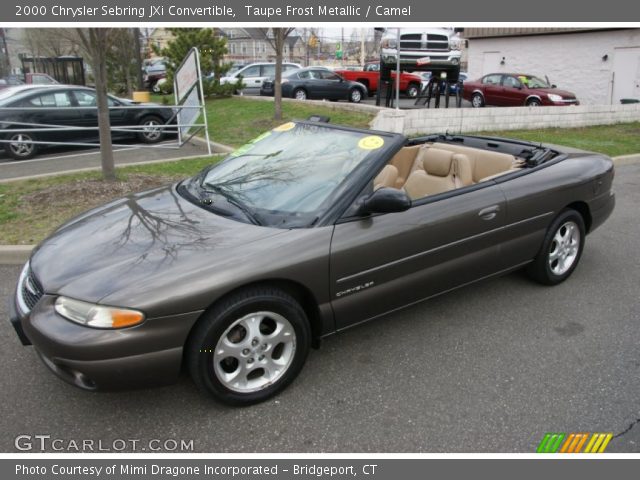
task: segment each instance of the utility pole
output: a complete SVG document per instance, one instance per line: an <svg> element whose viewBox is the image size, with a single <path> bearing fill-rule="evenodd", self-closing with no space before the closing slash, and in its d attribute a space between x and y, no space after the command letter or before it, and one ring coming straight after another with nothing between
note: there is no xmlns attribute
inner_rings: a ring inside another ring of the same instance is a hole
<svg viewBox="0 0 640 480"><path fill-rule="evenodd" d="M342 51L341 62L342 67L344 67L344 63L345 55L346 51L344 43L344 27L342 27L341 30L341 47Z"/></svg>
<svg viewBox="0 0 640 480"><path fill-rule="evenodd" d="M9 52L8 51L6 39L6 32L4 28L0 28L0 36L1 40L0 46L1 50L0 69L0 75L3 77L11 73L10 70Z"/></svg>
<svg viewBox="0 0 640 480"><path fill-rule="evenodd" d="M365 41L366 29L362 28L360 32L361 34L360 58L360 65L364 67L365 61Z"/></svg>

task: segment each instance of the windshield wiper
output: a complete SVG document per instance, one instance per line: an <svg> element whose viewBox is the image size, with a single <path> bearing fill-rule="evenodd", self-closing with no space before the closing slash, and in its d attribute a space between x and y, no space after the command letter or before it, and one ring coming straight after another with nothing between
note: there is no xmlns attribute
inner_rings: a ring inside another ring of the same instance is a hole
<svg viewBox="0 0 640 480"><path fill-rule="evenodd" d="M214 193L221 196L225 198L228 203L234 206L244 214L252 223L256 225L261 226L262 224L248 206L242 202L236 199L230 192L223 188L217 185L207 183L203 183L202 187L205 192Z"/></svg>

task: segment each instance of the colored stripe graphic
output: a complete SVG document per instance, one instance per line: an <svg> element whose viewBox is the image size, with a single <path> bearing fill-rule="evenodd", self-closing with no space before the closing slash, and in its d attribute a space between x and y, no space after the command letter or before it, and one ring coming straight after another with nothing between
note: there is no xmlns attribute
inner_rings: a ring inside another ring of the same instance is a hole
<svg viewBox="0 0 640 480"><path fill-rule="evenodd" d="M613 433L572 433L568 434L562 433L546 433L536 450L537 453L603 453L613 437ZM586 448L582 452L582 447L587 443Z"/></svg>
<svg viewBox="0 0 640 480"><path fill-rule="evenodd" d="M543 438L537 449L537 453L556 453L566 435L565 433L547 433Z"/></svg>
<svg viewBox="0 0 640 480"><path fill-rule="evenodd" d="M612 437L612 433L594 433L591 438L584 451L584 453L603 453L605 450Z"/></svg>

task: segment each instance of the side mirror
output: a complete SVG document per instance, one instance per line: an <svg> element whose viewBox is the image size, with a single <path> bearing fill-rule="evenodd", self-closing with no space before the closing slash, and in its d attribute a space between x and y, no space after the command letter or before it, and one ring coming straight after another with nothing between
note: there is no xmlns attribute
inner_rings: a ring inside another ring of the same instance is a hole
<svg viewBox="0 0 640 480"><path fill-rule="evenodd" d="M398 189L383 187L375 191L362 201L359 213L365 215L377 213L389 213L406 211L411 207L412 203L405 191Z"/></svg>
<svg viewBox="0 0 640 480"><path fill-rule="evenodd" d="M552 83L551 88L555 88L553 89L557 88L557 85L553 84Z"/></svg>

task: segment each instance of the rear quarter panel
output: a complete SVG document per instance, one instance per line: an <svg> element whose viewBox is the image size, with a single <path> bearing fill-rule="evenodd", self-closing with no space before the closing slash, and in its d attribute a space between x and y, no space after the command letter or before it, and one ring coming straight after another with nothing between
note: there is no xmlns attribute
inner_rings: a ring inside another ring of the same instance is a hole
<svg viewBox="0 0 640 480"><path fill-rule="evenodd" d="M592 213L598 208L600 203L609 200L613 176L613 162L608 158L600 155L584 153L572 155L564 159L521 176L500 182L507 200L507 213L506 224L500 244L502 252L501 260L506 266L533 259L539 250L548 227L558 214L568 206L577 202L584 202Z"/></svg>

